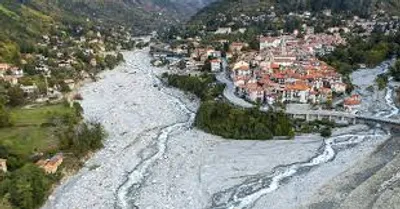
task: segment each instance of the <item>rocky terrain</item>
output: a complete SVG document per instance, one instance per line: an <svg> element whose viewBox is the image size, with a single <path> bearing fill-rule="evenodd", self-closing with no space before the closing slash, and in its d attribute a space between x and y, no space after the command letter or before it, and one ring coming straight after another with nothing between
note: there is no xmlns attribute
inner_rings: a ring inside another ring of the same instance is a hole
<svg viewBox="0 0 400 209"><path fill-rule="evenodd" d="M109 134L104 148L93 156L79 173L62 183L49 198L44 208L155 208L187 209L208 208L280 208L284 209L297 208L324 208L351 207L359 203L361 194L366 195L376 208L381 208L389 200L396 207L395 190L391 190L398 182L396 148L397 141L391 135L387 129L360 125L334 130L334 136L325 140L317 136L311 135L299 136L289 141L245 141L227 140L204 133L191 127L198 102L176 90L164 87L157 77L164 70L151 67L147 50L125 53L126 64L119 66L116 70L105 72L99 82L88 84L80 90L84 98L82 102L86 119L97 120L104 125ZM381 193L361 191L381 187ZM378 182L372 178L378 173L383 173ZM385 118L396 110L381 113Z"/></svg>
<svg viewBox="0 0 400 209"><path fill-rule="evenodd" d="M398 130L392 130L393 137L376 148L372 154L366 156L355 165L339 175L335 177L329 182L318 189L308 203L302 206L303 208L320 209L334 209L338 208L349 209L367 208L380 209L395 209L400 208L400 157L399 153L400 147L399 134ZM359 114L371 114L386 117L391 117L398 118L399 111L393 101L394 83L390 82L386 90L378 91L374 83L375 77L379 74L386 72L388 68L394 61L390 60L383 63L375 68L371 69L359 70L352 74L352 81L357 87L356 92L363 96L362 108ZM366 90L372 86L375 91Z"/></svg>
<svg viewBox="0 0 400 209"><path fill-rule="evenodd" d="M394 82L390 81L386 89L379 90L375 81L376 77L380 74L386 73L389 67L393 64L395 60L389 60L382 63L378 66L374 68L370 69L361 69L354 72L351 76L352 82L356 87L354 93L358 94L362 96L362 103L360 108L358 114L367 115L373 115L399 118L398 109L394 102L395 94L394 96L395 91Z"/></svg>

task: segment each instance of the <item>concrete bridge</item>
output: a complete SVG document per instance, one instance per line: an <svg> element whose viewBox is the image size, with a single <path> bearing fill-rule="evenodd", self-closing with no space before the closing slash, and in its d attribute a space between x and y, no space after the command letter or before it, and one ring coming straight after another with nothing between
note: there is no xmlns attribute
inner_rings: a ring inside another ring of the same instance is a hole
<svg viewBox="0 0 400 209"><path fill-rule="evenodd" d="M343 112L338 111L320 110L297 110L291 109L286 111L287 114L293 118L298 119L303 119L307 121L320 120L324 119L327 120L340 123L357 124L361 123L362 124L379 124L400 127L400 120L381 117L369 116L365 116L359 115Z"/></svg>

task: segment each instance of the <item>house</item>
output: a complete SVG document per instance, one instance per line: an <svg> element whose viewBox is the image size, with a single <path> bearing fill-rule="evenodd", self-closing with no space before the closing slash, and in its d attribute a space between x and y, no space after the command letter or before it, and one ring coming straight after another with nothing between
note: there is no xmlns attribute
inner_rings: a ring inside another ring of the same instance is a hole
<svg viewBox="0 0 400 209"><path fill-rule="evenodd" d="M34 70L41 72L48 72L49 71L49 67L46 65L40 64L34 68L36 69Z"/></svg>
<svg viewBox="0 0 400 209"><path fill-rule="evenodd" d="M21 85L20 87L23 91L24 93L30 95L28 94L32 94L38 91L38 87L34 84L33 85L27 86L25 86Z"/></svg>
<svg viewBox="0 0 400 209"><path fill-rule="evenodd" d="M286 87L283 93L282 102L292 102L307 103L309 99L309 95L310 87L305 84L306 83L298 82L298 83L285 85L287 86Z"/></svg>
<svg viewBox="0 0 400 209"><path fill-rule="evenodd" d="M22 77L23 77L24 72L23 71L23 70L17 67L13 67L9 68L8 72L10 73L8 74L19 78Z"/></svg>
<svg viewBox="0 0 400 209"><path fill-rule="evenodd" d="M236 63L233 68L232 76L236 76L249 75L251 74L250 65L250 64L244 61L240 61Z"/></svg>
<svg viewBox="0 0 400 209"><path fill-rule="evenodd" d="M244 66L247 67L251 66L250 65L248 62L244 61L240 61L236 63L235 62L233 69L234 70L238 69Z"/></svg>
<svg viewBox="0 0 400 209"><path fill-rule="evenodd" d="M234 52L238 52L242 51L243 48L247 47L247 44L239 42L233 42L230 46L230 51Z"/></svg>
<svg viewBox="0 0 400 209"><path fill-rule="evenodd" d="M242 34L246 32L248 30L245 28L239 28L237 32L241 33Z"/></svg>
<svg viewBox="0 0 400 209"><path fill-rule="evenodd" d="M0 63L0 76L3 75L11 75L21 77L23 76L23 70L17 67L12 67L11 65L4 63Z"/></svg>
<svg viewBox="0 0 400 209"><path fill-rule="evenodd" d="M248 76L235 76L233 79L234 86L239 87L243 87L249 78Z"/></svg>
<svg viewBox="0 0 400 209"><path fill-rule="evenodd" d="M63 60L58 63L58 67L63 68L72 68L71 64L66 61L67 60Z"/></svg>
<svg viewBox="0 0 400 209"><path fill-rule="evenodd" d="M53 174L57 172L59 166L62 164L63 160L63 154L61 153L56 154L56 155L49 159L44 160L40 160L35 164L41 168L43 168L46 173L49 174Z"/></svg>
<svg viewBox="0 0 400 209"><path fill-rule="evenodd" d="M268 48L273 47L275 48L279 46L281 43L282 42L280 38L276 37L261 37L260 40L260 51Z"/></svg>
<svg viewBox="0 0 400 209"><path fill-rule="evenodd" d="M221 58L221 51L217 51L213 49L208 49L206 53L207 55L207 57L217 58Z"/></svg>
<svg viewBox="0 0 400 209"><path fill-rule="evenodd" d="M346 84L344 83L338 82L334 82L336 83L332 83L331 86L332 91L338 93L344 93L346 90Z"/></svg>
<svg viewBox="0 0 400 209"><path fill-rule="evenodd" d="M247 99L251 100L252 101L263 101L264 99L264 89L256 84L249 83L247 89L246 96L247 94Z"/></svg>
<svg viewBox="0 0 400 209"><path fill-rule="evenodd" d="M0 77L0 80L2 80L12 85L17 85L18 83L18 77L8 75L4 75L6 76Z"/></svg>
<svg viewBox="0 0 400 209"><path fill-rule="evenodd" d="M9 64L5 63L0 63L0 74L5 74L5 73L11 66Z"/></svg>
<svg viewBox="0 0 400 209"><path fill-rule="evenodd" d="M350 97L345 99L344 102L344 106L345 110L349 112L353 112L357 110L360 107L361 103L361 96L356 94L357 95L353 95Z"/></svg>
<svg viewBox="0 0 400 209"><path fill-rule="evenodd" d="M218 31L215 31L215 34L228 34L232 33L232 29L229 27L221 27L216 30Z"/></svg>
<svg viewBox="0 0 400 209"><path fill-rule="evenodd" d="M220 72L221 70L221 60L219 59L214 59L210 61L211 65L211 72Z"/></svg>
<svg viewBox="0 0 400 209"><path fill-rule="evenodd" d="M98 66L97 65L97 62L95 58L92 58L90 61L90 65L94 67Z"/></svg>
<svg viewBox="0 0 400 209"><path fill-rule="evenodd" d="M7 171L7 159L0 159L0 171L4 172L5 174Z"/></svg>

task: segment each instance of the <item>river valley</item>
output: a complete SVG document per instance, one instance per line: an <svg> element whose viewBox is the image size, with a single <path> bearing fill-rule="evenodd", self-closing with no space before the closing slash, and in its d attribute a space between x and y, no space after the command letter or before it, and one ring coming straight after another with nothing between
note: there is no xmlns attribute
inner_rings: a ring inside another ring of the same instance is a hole
<svg viewBox="0 0 400 209"><path fill-rule="evenodd" d="M397 191L393 185L400 184L398 170L400 159L397 155L400 145L390 131L384 128L359 125L335 130L332 137L324 140L318 135L299 136L290 141L244 141L228 140L207 134L192 127L199 101L177 90L164 87L158 77L164 70L150 66L150 58L147 50L124 53L126 62L114 70L103 73L100 81L88 84L80 90L84 98L81 104L84 109L86 119L102 122L109 135L104 148L95 154L76 175L63 182L53 193L43 208L48 209L81 208L128 209L132 208L157 209L248 208L263 209L320 208L358 208L362 194L370 201L367 206L361 208L379 208L379 201L391 200L394 209L397 201L389 190ZM392 96L393 92L390 86L387 90L370 96L366 95L367 101L381 101L373 106L366 106L361 112L387 117L396 117L399 111L393 103ZM371 179L372 175L383 173L381 179ZM379 187L381 192L373 192L375 187ZM362 72L354 77L363 77ZM368 199L377 194L374 200ZM361 193L368 188L368 193ZM371 108L374 112L368 113Z"/></svg>

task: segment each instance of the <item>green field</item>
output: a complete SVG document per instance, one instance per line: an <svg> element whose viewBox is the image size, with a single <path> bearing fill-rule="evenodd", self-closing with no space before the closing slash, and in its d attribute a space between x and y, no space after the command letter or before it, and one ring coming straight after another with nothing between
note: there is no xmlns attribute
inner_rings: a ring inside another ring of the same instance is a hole
<svg viewBox="0 0 400 209"><path fill-rule="evenodd" d="M57 127L42 126L42 124L48 122L53 117L61 118L63 114L72 113L73 109L61 104L59 105L55 105L39 107L31 109L12 109L11 114L13 119L14 125L13 127L0 129L0 144L5 146L12 150L14 153L22 155L29 155L35 152L45 152L57 148L57 138L55 134Z"/></svg>

